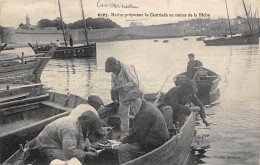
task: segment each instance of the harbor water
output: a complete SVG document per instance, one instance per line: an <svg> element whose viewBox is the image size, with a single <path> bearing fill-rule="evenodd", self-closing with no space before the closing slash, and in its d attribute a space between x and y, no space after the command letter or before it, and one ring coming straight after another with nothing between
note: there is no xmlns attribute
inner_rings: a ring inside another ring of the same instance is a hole
<svg viewBox="0 0 260 165"><path fill-rule="evenodd" d="M41 80L47 90L63 93L72 93L86 98L90 95L97 95L101 97L105 104L110 103L111 74L105 72L105 61L107 57L112 56L126 63L133 64L135 67L142 85L142 88L145 93L157 92L162 86L167 76L171 76L162 90L165 92L174 86L173 77L178 74L186 70L188 59L187 53L195 53L195 59L200 60L205 68L209 69L217 73L222 77L219 86L221 96L216 102L207 107L206 113L208 114L207 119L212 125L207 128L203 125L196 126L197 134L204 135L210 140L210 146L204 152L192 152L190 164L206 164L211 165L215 164L258 165L260 152L260 60L259 45L224 46L208 47L201 41L196 41L196 37L189 37L186 41L181 38L168 39L169 43L163 43L163 39L159 39L155 43L153 39L147 40L139 40L123 41L104 43L97 43L97 58L93 59L52 59L47 65L42 74ZM8 52L11 53L24 51L26 55L33 54L32 50L29 48L19 48Z"/></svg>

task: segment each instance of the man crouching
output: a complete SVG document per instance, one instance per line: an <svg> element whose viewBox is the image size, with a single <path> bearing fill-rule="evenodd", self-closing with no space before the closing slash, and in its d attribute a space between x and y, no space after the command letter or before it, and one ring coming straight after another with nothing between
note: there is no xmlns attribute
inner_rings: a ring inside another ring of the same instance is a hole
<svg viewBox="0 0 260 165"><path fill-rule="evenodd" d="M120 140L123 144L119 146L118 153L119 163L122 164L129 161L134 159L146 153L151 151L160 146L164 143L169 139L169 135L165 121L163 116L159 109L158 109L152 104L145 101L141 99L143 93L138 90L132 90L125 96L124 103L131 106L131 110L134 114L134 118L132 127L129 132L121 136Z"/></svg>
<svg viewBox="0 0 260 165"><path fill-rule="evenodd" d="M90 143L87 137L93 133L98 132L101 126L101 122L98 116L92 112L88 111L83 113L77 118L73 116L69 116L58 119L47 125L40 134L36 138L39 150L44 158L49 162L55 159L66 160L76 157L79 161L83 162L85 158L93 159L97 154L95 149L90 147Z"/></svg>

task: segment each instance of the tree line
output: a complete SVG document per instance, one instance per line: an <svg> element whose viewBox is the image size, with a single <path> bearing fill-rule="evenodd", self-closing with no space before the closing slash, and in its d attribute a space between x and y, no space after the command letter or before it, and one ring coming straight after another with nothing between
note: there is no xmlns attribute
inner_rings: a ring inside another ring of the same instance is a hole
<svg viewBox="0 0 260 165"><path fill-rule="evenodd" d="M121 26L111 20L107 18L108 19L100 18L88 18L84 21L86 21L86 24L87 28L92 29L98 29L113 28L117 28ZM62 29L62 24L60 18L52 20L46 19L42 19L38 21L37 26L38 27L57 27L57 29ZM84 24L83 20L82 20L75 21L77 22L67 24L63 22L65 27L65 28L76 29L84 28Z"/></svg>

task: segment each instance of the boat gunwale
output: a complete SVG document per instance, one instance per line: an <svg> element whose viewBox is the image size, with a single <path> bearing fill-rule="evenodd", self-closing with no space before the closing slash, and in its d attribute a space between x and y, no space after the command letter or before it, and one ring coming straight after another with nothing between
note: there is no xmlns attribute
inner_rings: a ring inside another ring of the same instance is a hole
<svg viewBox="0 0 260 165"><path fill-rule="evenodd" d="M170 143L176 139L178 139L183 133L183 129L187 126L190 121L191 123L191 121L194 116L196 112L191 112L191 113L184 124L183 125L180 130L180 134L179 132L178 134L173 136L167 141L162 145L159 147L149 152L144 155L141 156L137 158L127 162L122 165L134 164L135 162L136 161L137 161L146 157L153 154L154 153L159 152L157 151L164 147L166 147Z"/></svg>

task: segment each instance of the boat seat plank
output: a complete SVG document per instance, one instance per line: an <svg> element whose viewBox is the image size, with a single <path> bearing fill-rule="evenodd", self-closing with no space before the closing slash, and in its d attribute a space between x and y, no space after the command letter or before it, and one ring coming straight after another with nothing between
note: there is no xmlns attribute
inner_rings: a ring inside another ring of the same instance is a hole
<svg viewBox="0 0 260 165"><path fill-rule="evenodd" d="M40 103L46 106L48 106L58 109L67 111L71 111L74 109L70 107L65 107L59 104L49 101L41 101Z"/></svg>
<svg viewBox="0 0 260 165"><path fill-rule="evenodd" d="M29 96L30 92L28 92L20 94L7 97L1 98L0 99L0 103L1 103L14 100L24 98L28 96Z"/></svg>
<svg viewBox="0 0 260 165"><path fill-rule="evenodd" d="M24 105L15 106L6 108L0 110L0 116L3 116L11 114L20 112L25 111L27 111L33 109L40 108L39 102L34 102L36 103L31 103Z"/></svg>
<svg viewBox="0 0 260 165"><path fill-rule="evenodd" d="M26 98L21 100L16 100L8 102L0 103L0 108L4 108L12 106L24 104L37 101L45 100L49 98L49 95L47 94L42 95L33 97Z"/></svg>

